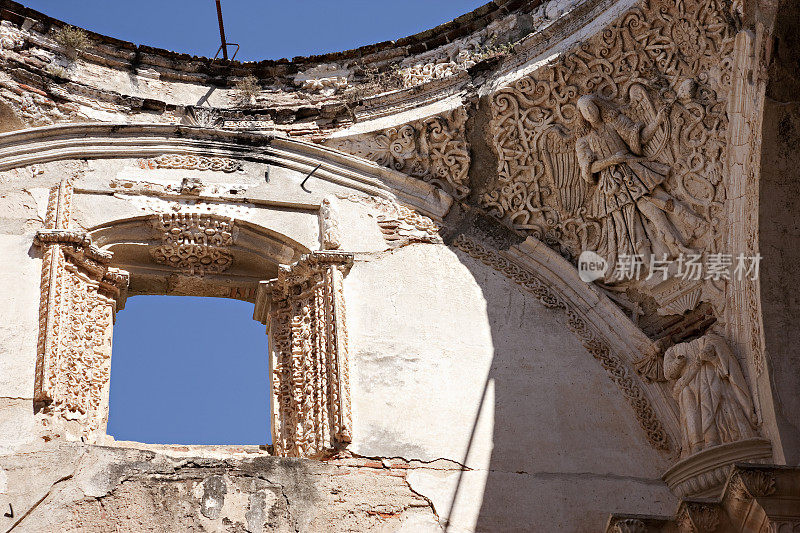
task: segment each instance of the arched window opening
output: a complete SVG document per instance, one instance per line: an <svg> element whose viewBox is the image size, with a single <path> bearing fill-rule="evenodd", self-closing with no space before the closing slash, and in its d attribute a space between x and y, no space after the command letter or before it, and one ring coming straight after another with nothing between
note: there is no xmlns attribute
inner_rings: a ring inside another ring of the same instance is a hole
<svg viewBox="0 0 800 533"><path fill-rule="evenodd" d="M128 299L125 309L118 314L114 330L110 393L110 407L107 433L116 439L154 444L238 445L271 443L270 416L269 367L266 336L263 325L253 320L253 304L232 299L179 296L136 296Z"/></svg>

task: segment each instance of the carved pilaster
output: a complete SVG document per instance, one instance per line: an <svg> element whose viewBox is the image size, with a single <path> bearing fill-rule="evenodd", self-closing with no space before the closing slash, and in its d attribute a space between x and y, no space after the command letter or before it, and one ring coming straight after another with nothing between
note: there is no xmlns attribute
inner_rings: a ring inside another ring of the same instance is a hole
<svg viewBox="0 0 800 533"><path fill-rule="evenodd" d="M46 221L47 229L38 232L33 242L43 250L43 262L40 311L40 327L34 397L36 401L45 403L49 411L69 420L76 420L81 424L79 433L91 438L95 432L104 429L107 418L112 329L116 310L124 301L128 280L127 272L107 266L112 254L93 245L88 235L69 229L72 193L72 179L66 179L52 191Z"/></svg>
<svg viewBox="0 0 800 533"><path fill-rule="evenodd" d="M317 252L305 256L293 265L280 267L278 278L261 284L257 297L255 318L268 325L272 379L272 422L273 444L276 455L303 457L317 456L351 442L351 426L347 336L342 281L344 273L352 263L353 255L341 252Z"/></svg>

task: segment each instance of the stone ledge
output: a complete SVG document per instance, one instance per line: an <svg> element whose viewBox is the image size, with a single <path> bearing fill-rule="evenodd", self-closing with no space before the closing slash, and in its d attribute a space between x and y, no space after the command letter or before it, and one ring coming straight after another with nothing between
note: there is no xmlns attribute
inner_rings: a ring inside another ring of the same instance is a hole
<svg viewBox="0 0 800 533"><path fill-rule="evenodd" d="M702 451L677 463L663 474L662 478L668 485L673 493L681 497L714 497L719 495L734 464L742 462L759 463L765 463L772 460L772 448L769 440L761 438L753 438L732 443L716 446Z"/></svg>

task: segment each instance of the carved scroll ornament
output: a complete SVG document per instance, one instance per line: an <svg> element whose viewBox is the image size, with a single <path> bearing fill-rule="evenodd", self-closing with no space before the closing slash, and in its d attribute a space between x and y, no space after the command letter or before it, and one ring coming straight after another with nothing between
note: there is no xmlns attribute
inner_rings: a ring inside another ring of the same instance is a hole
<svg viewBox="0 0 800 533"><path fill-rule="evenodd" d="M142 159L138 162L141 168L150 169L176 169L209 171L213 171L229 173L243 169L241 162L232 159L219 157L212 157L184 154L166 154L155 158L147 159Z"/></svg>
<svg viewBox="0 0 800 533"><path fill-rule="evenodd" d="M274 453L280 456L317 457L346 445L351 441L351 424L347 337L342 281L343 275L352 263L353 256L347 253L326 251L306 255L293 265L281 267L277 279L262 283L257 296L255 317L268 325L272 381L272 426Z"/></svg>
<svg viewBox="0 0 800 533"><path fill-rule="evenodd" d="M107 416L113 320L119 303L123 301L128 282L128 273L108 266L112 254L95 247L88 235L69 229L72 194L72 179L67 179L51 191L45 230L38 231L34 243L43 250L39 335L34 400L45 404L49 412L59 415L63 419L80 421L79 433L93 440L98 433L104 432Z"/></svg>

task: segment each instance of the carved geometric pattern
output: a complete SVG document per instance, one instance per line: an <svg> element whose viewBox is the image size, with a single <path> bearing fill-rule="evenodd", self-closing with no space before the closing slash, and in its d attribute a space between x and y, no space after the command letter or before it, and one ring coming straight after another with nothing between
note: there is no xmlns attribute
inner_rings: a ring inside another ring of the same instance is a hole
<svg viewBox="0 0 800 533"><path fill-rule="evenodd" d="M166 154L155 158L139 160L139 164L141 168L152 169L165 169L204 170L223 172L228 173L241 170L242 165L239 161L227 158L190 155Z"/></svg>
<svg viewBox="0 0 800 533"><path fill-rule="evenodd" d="M256 306L256 315L261 315L268 326L272 377L272 426L274 453L279 456L318 457L351 442L351 422L347 335L342 284L343 273L352 263L353 255L340 252L316 252L302 257L296 264L280 267L278 278L262 284ZM266 313L260 310L267 306Z"/></svg>
<svg viewBox="0 0 800 533"><path fill-rule="evenodd" d="M566 302L549 288L547 282L540 279L531 271L524 269L511 261L484 247L461 234L453 243L454 246L498 271L533 295L547 308L563 310L567 316L568 328L577 335L583 345L606 371L611 379L619 388L632 408L639 423L645 432L649 443L659 450L670 451L669 438L650 403L625 364L593 330L591 326Z"/></svg>
<svg viewBox="0 0 800 533"><path fill-rule="evenodd" d="M111 338L117 303L128 283L128 273L106 266L112 255L97 248L88 235L69 229L72 194L71 177L52 190L46 220L47 229L37 232L34 242L43 249L39 336L34 399L46 403L50 411L70 420L81 420L84 434L89 436L104 426L107 415L107 399L110 374Z"/></svg>
<svg viewBox="0 0 800 533"><path fill-rule="evenodd" d="M233 262L233 255L226 249L234 244L238 233L238 229L231 218L208 214L188 213L169 213L159 215L156 221L156 227L162 236L163 244L151 249L151 255L157 263L173 267L188 275L201 277L207 273L219 273L228 269Z"/></svg>
<svg viewBox="0 0 800 533"><path fill-rule="evenodd" d="M466 140L465 126L467 117L465 108L461 107L451 111L374 133L339 139L329 139L324 143L328 146L373 161L379 164L432 183L458 199L466 197L469 193L468 173L470 164L469 146Z"/></svg>

